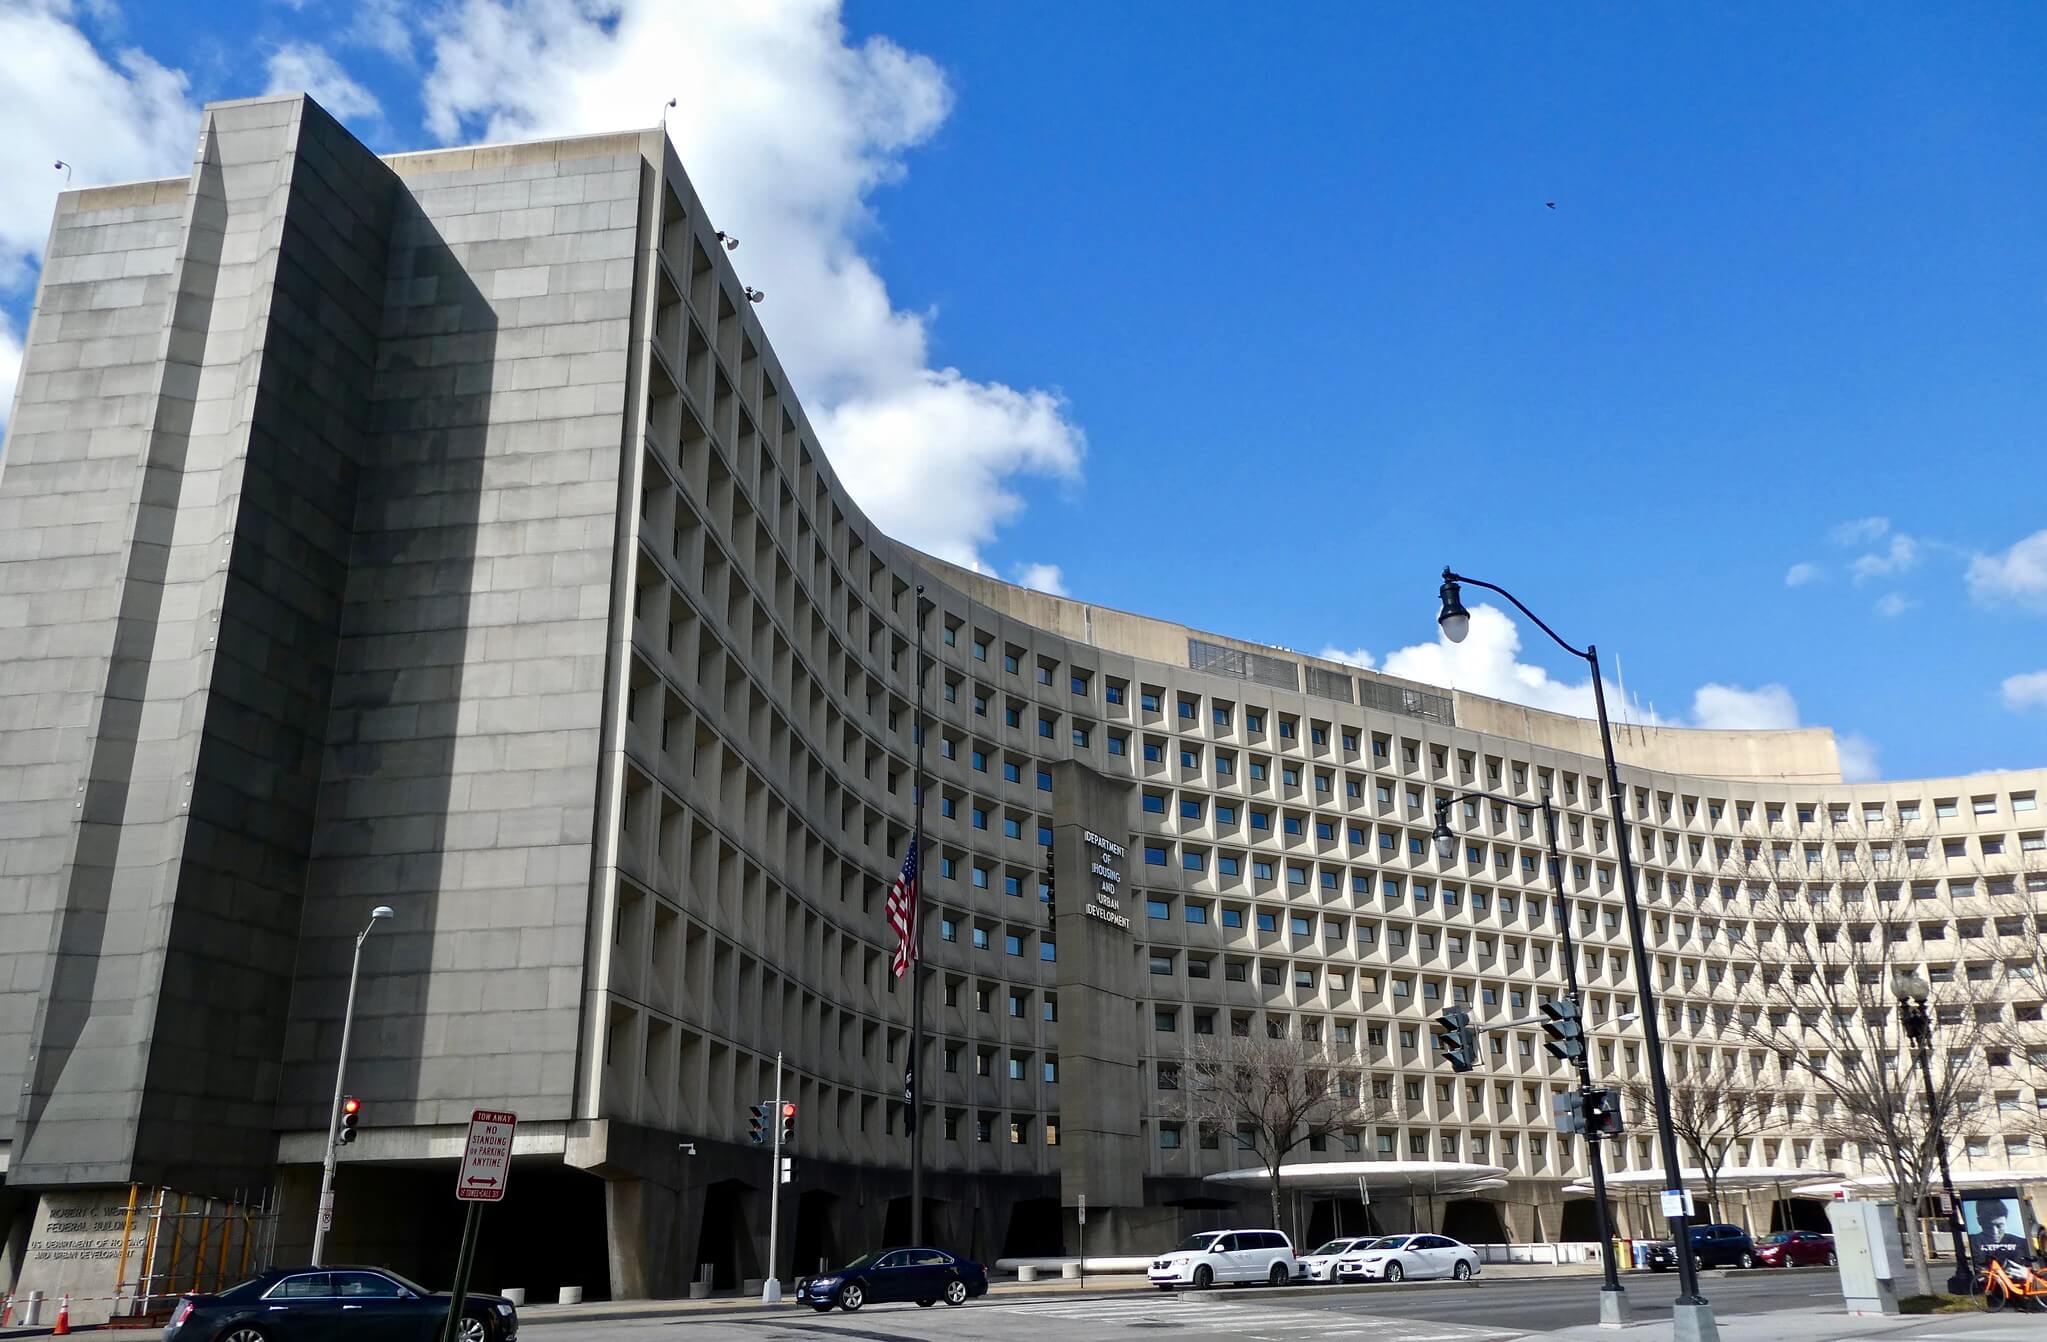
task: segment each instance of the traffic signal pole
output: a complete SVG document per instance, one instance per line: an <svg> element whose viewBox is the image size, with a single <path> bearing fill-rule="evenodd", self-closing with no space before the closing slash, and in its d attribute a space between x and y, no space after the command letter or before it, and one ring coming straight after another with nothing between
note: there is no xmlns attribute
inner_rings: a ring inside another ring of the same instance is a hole
<svg viewBox="0 0 2047 1342"><path fill-rule="evenodd" d="M772 1126L770 1180L770 1221L767 1256L767 1269L762 1298L763 1304L776 1304L782 1300L782 1292L777 1273L777 1253L779 1237L779 1206L782 1177L783 1105L783 1054L777 1051L775 1100L772 1112Z"/></svg>
<svg viewBox="0 0 2047 1342"><path fill-rule="evenodd" d="M373 913L371 920L358 935L355 942L337 1059L334 1091L332 1100L310 1263L316 1267L323 1264L324 1241L333 1219L334 1189L346 1071L363 944L377 923L392 916L392 909L380 905Z"/></svg>
<svg viewBox="0 0 2047 1342"><path fill-rule="evenodd" d="M1599 1133L1588 1131L1585 1135L1594 1198L1595 1230L1600 1242L1604 1279L1601 1290L1601 1326L1625 1326L1632 1321L1632 1312L1618 1274L1617 1256L1608 1215L1608 1204ZM1540 808L1545 822L1549 866L1562 952L1565 961L1567 994L1584 1019L1575 946L1563 877L1556 816L1548 792L1543 792ZM1582 1096L1593 1091L1589 1049L1581 1038L1577 1061Z"/></svg>
<svg viewBox="0 0 2047 1342"><path fill-rule="evenodd" d="M1541 1023L1562 1046L1552 1042L1550 1052L1575 1062L1579 1081L1577 1103L1573 1107L1576 1129L1585 1137L1594 1199L1595 1231L1600 1245L1604 1278L1600 1301L1601 1326L1625 1326L1632 1321L1632 1311L1619 1277L1600 1143L1602 1132L1585 1121L1594 1096L1606 1093L1595 1089L1591 1072L1575 946L1564 883L1556 816L1548 791L1543 792L1539 806L1486 792L1469 792L1438 801L1436 835L1440 856L1455 855L1447 820L1450 807L1464 800L1486 800L1511 805L1524 814L1539 809L1544 821L1548 864L1565 973L1568 1008L1483 1027L1489 1031ZM1439 1040L1456 1071L1471 1070L1478 1053L1467 1013L1452 1010L1439 1019L1446 1032Z"/></svg>

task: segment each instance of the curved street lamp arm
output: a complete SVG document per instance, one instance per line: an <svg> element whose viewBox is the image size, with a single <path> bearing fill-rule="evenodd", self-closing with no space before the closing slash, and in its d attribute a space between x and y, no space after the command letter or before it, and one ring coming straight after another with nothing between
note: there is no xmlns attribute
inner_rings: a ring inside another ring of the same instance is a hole
<svg viewBox="0 0 2047 1342"><path fill-rule="evenodd" d="M1594 660L1590 650L1577 648L1566 641L1552 628L1509 591L1495 584L1456 573L1448 573L1449 580L1485 589L1504 597L1533 622L1559 646L1573 655L1588 661Z"/></svg>

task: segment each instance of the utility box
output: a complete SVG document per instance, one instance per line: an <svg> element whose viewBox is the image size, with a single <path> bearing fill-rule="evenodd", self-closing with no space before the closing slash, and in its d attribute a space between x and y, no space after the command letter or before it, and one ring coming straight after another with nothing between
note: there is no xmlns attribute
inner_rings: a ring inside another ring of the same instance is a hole
<svg viewBox="0 0 2047 1342"><path fill-rule="evenodd" d="M1898 1315L1897 1283L1903 1264L1902 1247L1897 1233L1894 1206L1891 1202L1834 1200L1827 1206L1846 1311L1852 1315Z"/></svg>

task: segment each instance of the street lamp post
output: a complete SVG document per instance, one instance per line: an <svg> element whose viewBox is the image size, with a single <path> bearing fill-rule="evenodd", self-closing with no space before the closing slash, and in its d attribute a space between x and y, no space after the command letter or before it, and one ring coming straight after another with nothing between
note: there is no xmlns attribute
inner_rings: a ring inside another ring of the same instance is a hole
<svg viewBox="0 0 2047 1342"><path fill-rule="evenodd" d="M1589 664L1605 768L1609 808L1621 868L1623 901L1632 949L1659 1145L1666 1176L1666 1190L1682 1191L1682 1164L1671 1116L1653 974L1645 938L1618 768L1615 757L1596 646L1589 643L1581 649L1569 644L1516 597L1495 584L1457 574L1446 565L1442 574L1438 624L1451 642L1461 642L1469 631L1470 617L1461 600L1460 584L1467 583L1499 594L1516 607L1561 648ZM1688 1219L1680 1206L1674 1214L1666 1209L1679 1276L1679 1289L1673 1311L1673 1342L1718 1342L1717 1326L1710 1305L1700 1293L1696 1262L1690 1239Z"/></svg>
<svg viewBox="0 0 2047 1342"><path fill-rule="evenodd" d="M373 908L370 921L356 937L337 1063L315 1230L310 1261L313 1266L321 1266L323 1259L324 1241L332 1220L333 1188L337 1162L339 1129L358 975L363 944L378 923L395 917L393 909L381 905Z"/></svg>
<svg viewBox="0 0 2047 1342"><path fill-rule="evenodd" d="M1903 1028L1916 1056L1924 1089L1930 1142L1936 1155L1946 1201L1955 1263L1948 1285L1951 1294L1966 1295L1972 1291L1974 1279L1949 1164L1945 1135L1931 1069L1932 1021L1926 1004L1930 996L1930 984L1917 973L1901 970L1894 972L1890 983L1898 1001Z"/></svg>
<svg viewBox="0 0 2047 1342"><path fill-rule="evenodd" d="M1457 840L1447 824L1450 807L1465 800L1492 800L1513 806L1523 813L1541 811L1545 825L1549 869L1566 976L1566 992L1583 1019L1583 1004L1578 977L1575 944L1564 884L1555 813L1546 790L1538 806L1487 792L1469 792L1437 801L1434 839L1439 858L1455 859ZM1600 1243L1604 1278L1601 1290L1601 1325L1623 1326L1632 1321L1632 1312L1620 1279L1609 1216L1603 1159L1598 1134L1587 1132L1586 1139L1595 1206L1595 1229ZM1589 1047L1581 1048L1576 1061L1582 1094L1593 1089Z"/></svg>

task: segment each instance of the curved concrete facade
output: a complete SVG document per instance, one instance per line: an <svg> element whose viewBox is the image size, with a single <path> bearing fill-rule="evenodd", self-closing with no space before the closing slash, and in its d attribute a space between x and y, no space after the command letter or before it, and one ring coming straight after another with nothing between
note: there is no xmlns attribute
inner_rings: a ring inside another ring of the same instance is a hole
<svg viewBox="0 0 2047 1342"><path fill-rule="evenodd" d="M1434 1060L1428 1021L1451 1004L1493 1021L1525 1015L1563 984L1539 822L1507 803L1458 804L1459 857L1429 843L1436 799L1478 790L1557 805L1591 1022L1639 1008L1592 725L1004 584L916 553L873 528L837 481L681 166L657 132L375 159L303 99L212 107L193 180L65 196L56 228L67 255L139 219L173 252L211 235L176 210L219 198L232 224L238 173L209 171L209 153L308 191L309 165L366 206L349 244L375 265L327 259L363 295L359 330L273 311L271 350L349 345L364 412L335 451L351 501L322 523L323 582L288 633L305 651L297 701L265 699L262 666L185 644L174 684L208 726L143 756L170 789L129 793L82 839L68 808L106 703L120 700L121 623L61 659L39 635L0 679L70 699L11 698L0 747L49 756L0 807L15 858L0 870L0 918L10 930L0 1072L31 1081L7 1128L14 1194L139 1180L230 1183L282 1168L290 1246L319 1156L347 948L371 898L401 912L366 960L352 1080L371 1116L344 1166L339 1252L431 1271L443 1254L409 1224L408 1201L436 1197L469 1107L517 1107L526 1216L596 1247L571 1264L500 1258L496 1277L673 1294L705 1264L734 1284L764 1265L766 1156L747 1143L748 1106L772 1095L777 1051L799 1116L779 1257L784 1273L906 1231L908 991L891 976L882 902L913 827L920 616L927 670L925 1129L937 1234L984 1258L1060 1252L1078 1194L1100 1211L1089 1246L1135 1251L1264 1201L1206 1177L1253 1161L1176 1118L1160 1080L1204 1033L1288 1031L1347 1054L1386 1112L1295 1158L1501 1166L1507 1176L1446 1231L1558 1238L1584 1152L1553 1132L1550 1096L1574 1083L1531 1028L1500 1033L1479 1071L1455 1077ZM1817 1087L1772 1069L1743 1016L1796 936L1873 911L1938 982L1984 982L2014 1041L2039 1030L2040 992L2024 955L2047 879L2045 771L1845 785L1828 731L1707 732L1624 726L1617 743L1673 1073L1731 1062L1802 1098L1728 1163L1866 1173L1865 1154L1827 1132ZM52 246L0 481L1 598L55 621L74 566L139 553L149 502L91 451L63 313L123 301ZM125 883L146 966L260 955L297 968L229 1005L278 1024L238 1038L255 1091L224 1150L197 1160L151 1153L182 1109L161 1066L170 1019L203 1065L189 968L169 977L176 1014L66 973L106 956L100 849L147 824L172 833L173 870ZM209 834L263 822L271 945L232 925L238 897L178 806L177 779L237 778L248 739L293 761L295 784L215 804ZM2043 1170L2031 1073L1988 1074L1958 1164ZM292 568L250 562L242 590L195 565L179 617L260 630ZM223 449L231 476L256 471L318 411L299 378L253 406L254 427ZM307 515L285 478L259 526L234 488L221 505L236 556L284 556ZM78 554L24 523L91 476L106 494ZM1595 1031L1596 1073L1617 1086L1643 1077L1639 1025ZM311 269L319 230L286 228L255 293ZM44 1050L106 1045L111 1019L142 1023L84 1083ZM291 724L290 742L208 707L248 699ZM1619 1172L1657 1164L1645 1123L1609 1148ZM162 637L125 653L138 666L169 667ZM1421 1194L1381 1218L1451 1216ZM291 224L321 203L260 195ZM134 353L162 381L178 346ZM1433 576L1401 573L1426 619ZM1083 912L1107 880L1117 920ZM163 453L144 431L104 449ZM133 481L190 464L136 459ZM1334 1224L1319 1203L1292 1230Z"/></svg>

